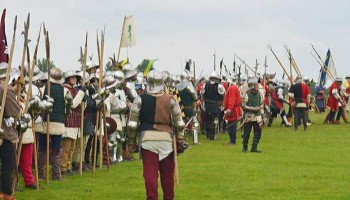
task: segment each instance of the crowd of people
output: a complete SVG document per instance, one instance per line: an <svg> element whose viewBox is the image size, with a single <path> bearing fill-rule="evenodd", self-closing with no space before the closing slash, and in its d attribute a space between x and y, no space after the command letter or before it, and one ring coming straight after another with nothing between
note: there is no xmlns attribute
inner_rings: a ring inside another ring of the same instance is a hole
<svg viewBox="0 0 350 200"><path fill-rule="evenodd" d="M90 60L86 64L86 75L79 69L62 72L60 68L52 68L48 74L35 67L30 83L28 66L22 78L18 69L12 69L7 91L1 134L0 156L1 160L1 199L14 199L12 186L13 180L12 173L18 166L24 179L25 187L31 189L37 188L32 168L35 155L38 163L38 179L48 179L45 169L48 160L52 168L51 180L59 180L78 173L80 168L84 171L90 171L99 164L96 160L102 160L103 165L135 160L134 153L139 152L142 158L147 199L158 199L157 179L159 171L165 199L174 199L174 158L188 147L186 140L193 145L201 144L199 134L205 135L208 141L216 139L219 132L228 132L229 145L236 145L237 130L242 129L242 152L248 152L250 133L253 128L253 136L250 152L257 153L263 152L258 147L264 125L270 128L278 115L281 119L281 125L293 128L296 132L301 124L306 132L308 126L312 124L308 114L311 109L320 112L325 112L327 106L330 110L325 119L325 124L340 124L340 118L348 122L345 114L350 88L343 88L343 78L337 77L326 93L326 87L316 86L314 97L308 84L310 80L306 77L298 76L292 82L288 80L276 80L275 75L267 74L242 77L214 71L207 77L196 79L191 71L186 69L179 75L173 75L166 71L158 71L156 67L146 75L128 63L119 70L100 73L99 65ZM6 70L7 64L2 62L0 70L0 100L4 94ZM16 157L20 158L17 166ZM348 75L345 81L350 82ZM80 140L83 136L82 148ZM16 93L20 94L17 98Z"/></svg>

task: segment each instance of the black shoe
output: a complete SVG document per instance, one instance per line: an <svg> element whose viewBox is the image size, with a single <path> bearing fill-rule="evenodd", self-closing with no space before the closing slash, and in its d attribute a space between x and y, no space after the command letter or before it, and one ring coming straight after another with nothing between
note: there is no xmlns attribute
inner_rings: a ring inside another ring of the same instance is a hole
<svg viewBox="0 0 350 200"><path fill-rule="evenodd" d="M247 149L242 149L242 152L245 153L247 152Z"/></svg>
<svg viewBox="0 0 350 200"><path fill-rule="evenodd" d="M262 153L262 151L255 149L251 149L251 152L256 153Z"/></svg>
<svg viewBox="0 0 350 200"><path fill-rule="evenodd" d="M34 184L30 184L32 185L26 185L25 188L36 190L37 188L38 187Z"/></svg>

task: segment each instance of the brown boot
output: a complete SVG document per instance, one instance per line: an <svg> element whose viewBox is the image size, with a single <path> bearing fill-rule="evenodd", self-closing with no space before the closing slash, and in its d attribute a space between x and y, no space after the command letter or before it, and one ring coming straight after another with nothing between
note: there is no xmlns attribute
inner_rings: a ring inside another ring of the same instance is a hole
<svg viewBox="0 0 350 200"><path fill-rule="evenodd" d="M45 170L46 153L47 152L43 151L45 152L38 151L38 155L36 156L38 156L37 161L38 159L38 171L39 179L46 179Z"/></svg>
<svg viewBox="0 0 350 200"><path fill-rule="evenodd" d="M2 199L7 200L16 200L14 196L12 195L10 195L4 194L4 198Z"/></svg>
<svg viewBox="0 0 350 200"><path fill-rule="evenodd" d="M334 124L336 125L340 125L340 121L338 120L336 120Z"/></svg>
<svg viewBox="0 0 350 200"><path fill-rule="evenodd" d="M52 180L62 180L61 172L60 167L60 151L52 151L51 154L51 158L52 174Z"/></svg>

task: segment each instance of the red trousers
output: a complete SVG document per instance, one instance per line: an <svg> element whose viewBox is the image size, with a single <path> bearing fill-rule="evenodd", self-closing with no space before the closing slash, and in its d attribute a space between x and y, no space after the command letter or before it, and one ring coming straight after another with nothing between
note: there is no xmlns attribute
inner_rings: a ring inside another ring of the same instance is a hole
<svg viewBox="0 0 350 200"><path fill-rule="evenodd" d="M20 160L19 164L20 170L24 179L25 184L26 186L34 184L35 181L32 170L33 149L33 144L23 144L22 147L21 151Z"/></svg>
<svg viewBox="0 0 350 200"><path fill-rule="evenodd" d="M158 154L152 152L141 148L141 152L143 164L143 176L145 181L147 200L158 200L158 172L159 170L161 184L163 192L163 200L174 200L174 157L172 152L169 156L160 161L159 160Z"/></svg>

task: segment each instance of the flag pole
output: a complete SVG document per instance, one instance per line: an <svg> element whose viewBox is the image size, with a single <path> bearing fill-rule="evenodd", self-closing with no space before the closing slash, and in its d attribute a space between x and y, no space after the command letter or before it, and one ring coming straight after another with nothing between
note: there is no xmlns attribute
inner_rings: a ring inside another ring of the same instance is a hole
<svg viewBox="0 0 350 200"><path fill-rule="evenodd" d="M126 19L126 14L124 17L122 28L122 33L120 39L119 47L117 56L117 60L115 61L119 62L120 54L121 47L123 34L124 30L125 21Z"/></svg>

